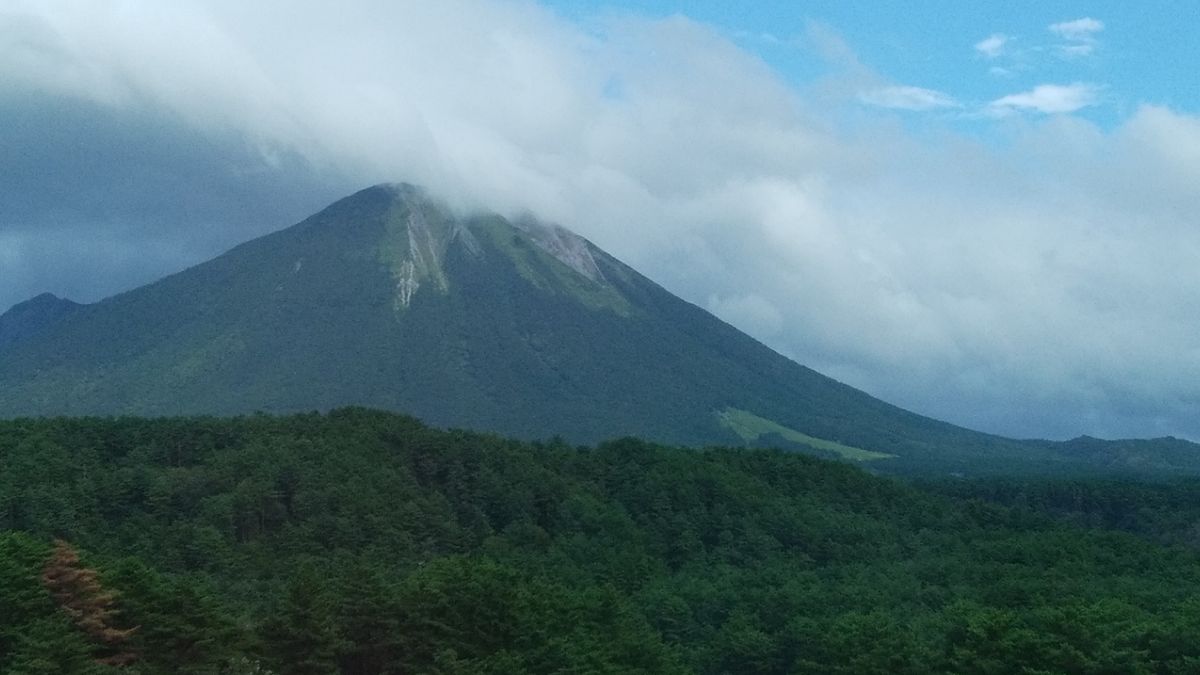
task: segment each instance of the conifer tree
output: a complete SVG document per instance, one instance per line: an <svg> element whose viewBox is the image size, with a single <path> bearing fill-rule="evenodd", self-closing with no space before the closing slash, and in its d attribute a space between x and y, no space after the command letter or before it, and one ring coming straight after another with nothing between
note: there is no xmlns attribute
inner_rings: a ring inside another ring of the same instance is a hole
<svg viewBox="0 0 1200 675"><path fill-rule="evenodd" d="M340 636L343 644L339 664L344 675L370 675L394 671L399 639L399 607L392 590L378 569L359 564L345 574L338 590L339 601L335 613Z"/></svg>
<svg viewBox="0 0 1200 675"><path fill-rule="evenodd" d="M43 569L42 581L59 607L81 631L99 645L99 654L95 659L98 663L115 666L125 666L136 660L137 654L126 644L136 628L117 628L116 617L119 611L115 608L116 594L101 587L96 570L82 566L77 552L70 544L62 540L56 540L53 550Z"/></svg>
<svg viewBox="0 0 1200 675"><path fill-rule="evenodd" d="M165 577L136 559L126 559L106 571L106 578L122 588L122 613L127 620L141 626L131 641L139 654L138 670L186 675L208 674L217 671L220 663L232 660L238 652L238 632L233 619L207 586L200 579Z"/></svg>
<svg viewBox="0 0 1200 675"><path fill-rule="evenodd" d="M281 604L263 628L263 635L282 675L331 675L338 671L336 657L340 644L322 581L311 567L304 567L290 579Z"/></svg>

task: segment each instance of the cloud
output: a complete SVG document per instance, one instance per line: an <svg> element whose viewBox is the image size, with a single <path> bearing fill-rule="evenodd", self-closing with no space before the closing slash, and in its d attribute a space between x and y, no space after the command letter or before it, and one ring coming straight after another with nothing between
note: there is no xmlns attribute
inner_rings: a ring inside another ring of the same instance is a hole
<svg viewBox="0 0 1200 675"><path fill-rule="evenodd" d="M1095 36L1105 28L1103 22L1089 17L1052 24L1047 28L1065 40L1066 44L1058 45L1057 49L1060 54L1069 58L1089 56L1094 52L1099 43Z"/></svg>
<svg viewBox="0 0 1200 675"><path fill-rule="evenodd" d="M911 86L888 86L870 90L860 93L859 98L863 103L879 107L912 111L923 111L942 108L960 107L959 103L952 97L944 93L929 89Z"/></svg>
<svg viewBox="0 0 1200 675"><path fill-rule="evenodd" d="M985 58L992 59L999 57L1004 51L1006 45L1011 38L1001 33L995 33L975 44L973 48Z"/></svg>
<svg viewBox="0 0 1200 675"><path fill-rule="evenodd" d="M1085 83L1075 83L1070 85L1045 84L1036 86L1031 90L998 98L988 104L988 112L998 115L1005 115L1021 111L1031 111L1047 114L1071 113L1096 104L1099 99L1099 87Z"/></svg>
<svg viewBox="0 0 1200 675"><path fill-rule="evenodd" d="M784 325L784 315L775 305L757 294L750 294L729 297L711 296L706 304L708 310L720 318L740 326L756 335L765 338L776 338Z"/></svg>
<svg viewBox="0 0 1200 675"><path fill-rule="evenodd" d="M908 408L985 430L1025 436L1200 434L1200 231L1194 225L1200 206L1200 118L1165 108L1144 107L1109 131L1064 113L1029 117L998 147L942 127L937 134L911 134L888 113L842 105L877 82L838 36L813 28L805 37L838 64L826 85L849 93L830 103L813 89L797 90L718 31L680 16L657 21L626 15L581 27L531 3L454 0L438 2L128 2L117 4L25 3L0 9L0 195L0 304L11 304L46 289L89 301L195 263L247 238L293 223L338 196L383 179L420 182L464 208L528 209L575 229L681 296L709 308L799 361ZM994 112L1072 112L1098 100L1097 86L1049 84L993 101Z"/></svg>
<svg viewBox="0 0 1200 675"><path fill-rule="evenodd" d="M1104 23L1098 20L1088 17L1052 24L1047 28L1064 39L1072 41L1086 41L1094 39L1094 35L1105 28Z"/></svg>
<svg viewBox="0 0 1200 675"><path fill-rule="evenodd" d="M734 32L733 36L740 41L747 41L754 42L772 47L776 47L795 46L797 42L796 38L783 38L771 32L753 32L742 30Z"/></svg>

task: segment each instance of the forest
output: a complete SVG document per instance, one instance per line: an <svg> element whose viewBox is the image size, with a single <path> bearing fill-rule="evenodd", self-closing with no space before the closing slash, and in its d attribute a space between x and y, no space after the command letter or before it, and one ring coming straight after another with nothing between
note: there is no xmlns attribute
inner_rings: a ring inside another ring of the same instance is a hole
<svg viewBox="0 0 1200 675"><path fill-rule="evenodd" d="M1200 484L1194 481L1131 482L1108 479L898 479L872 475L856 466L773 449L678 449L626 438L589 448L430 428L408 416L346 407L326 414L224 418L61 418L0 421L0 672L15 675L62 673L220 674L531 673L1195 673L1200 669Z"/></svg>

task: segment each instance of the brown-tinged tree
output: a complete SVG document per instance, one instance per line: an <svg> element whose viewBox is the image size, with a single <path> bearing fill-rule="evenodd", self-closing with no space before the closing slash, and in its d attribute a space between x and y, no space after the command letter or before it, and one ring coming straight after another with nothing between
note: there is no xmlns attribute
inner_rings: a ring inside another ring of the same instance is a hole
<svg viewBox="0 0 1200 675"><path fill-rule="evenodd" d="M60 609L67 614L73 623L97 645L96 662L117 667L127 665L137 660L137 654L126 644L136 628L122 628L117 625L116 593L102 588L97 571L83 566L75 549L67 542L60 539L55 541L54 548L43 569L42 583L49 591Z"/></svg>

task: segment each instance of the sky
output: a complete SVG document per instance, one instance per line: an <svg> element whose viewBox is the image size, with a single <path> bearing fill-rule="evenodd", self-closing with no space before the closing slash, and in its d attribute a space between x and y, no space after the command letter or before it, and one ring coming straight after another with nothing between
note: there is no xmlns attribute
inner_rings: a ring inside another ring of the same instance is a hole
<svg viewBox="0 0 1200 675"><path fill-rule="evenodd" d="M1190 2L784 2L493 0L307 2L206 0L92 2L0 0L0 309L45 291L89 303L204 261L243 241L291 225L342 196L377 182L419 183L462 210L529 211L572 228L669 289L805 365L909 409L969 427L1016 437L1183 437L1200 441L1200 88L1193 65L1200 62L1200 5Z"/></svg>

